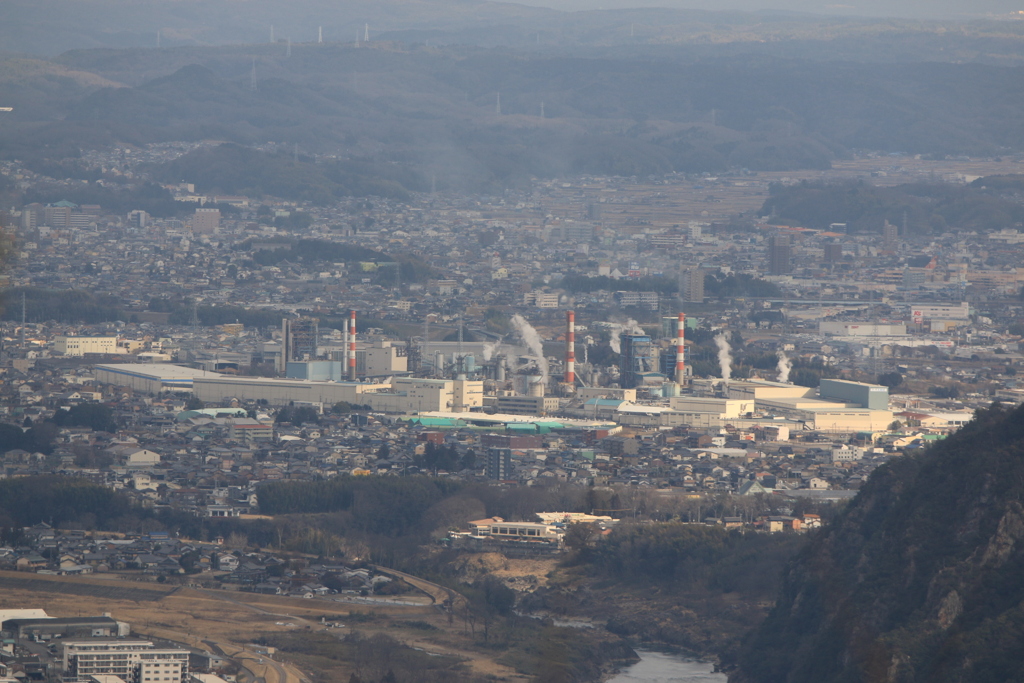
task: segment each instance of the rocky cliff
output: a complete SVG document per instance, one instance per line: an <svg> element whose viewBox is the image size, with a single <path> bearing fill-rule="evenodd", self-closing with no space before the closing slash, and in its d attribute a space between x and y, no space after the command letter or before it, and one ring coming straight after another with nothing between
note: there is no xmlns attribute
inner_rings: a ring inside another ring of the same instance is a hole
<svg viewBox="0 0 1024 683"><path fill-rule="evenodd" d="M1009 409L994 405L955 435L919 455L903 457L877 470L842 515L818 535L788 568L781 594L766 621L745 640L730 683L901 683L1021 680L1024 656L1024 407Z"/></svg>

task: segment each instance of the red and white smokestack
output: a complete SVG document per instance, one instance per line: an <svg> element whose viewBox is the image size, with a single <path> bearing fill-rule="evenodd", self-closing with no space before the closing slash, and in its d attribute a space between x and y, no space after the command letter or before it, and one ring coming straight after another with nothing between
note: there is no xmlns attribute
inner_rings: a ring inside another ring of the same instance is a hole
<svg viewBox="0 0 1024 683"><path fill-rule="evenodd" d="M575 386L575 356L574 352L575 344L575 318L574 311L567 311L567 318L566 349L566 360L564 381L571 386Z"/></svg>
<svg viewBox="0 0 1024 683"><path fill-rule="evenodd" d="M349 351L348 349L349 381L356 381L356 311L350 311L349 332Z"/></svg>
<svg viewBox="0 0 1024 683"><path fill-rule="evenodd" d="M675 375L675 382L680 385L684 383L685 379L685 314L681 311L678 315L677 330L676 366Z"/></svg>

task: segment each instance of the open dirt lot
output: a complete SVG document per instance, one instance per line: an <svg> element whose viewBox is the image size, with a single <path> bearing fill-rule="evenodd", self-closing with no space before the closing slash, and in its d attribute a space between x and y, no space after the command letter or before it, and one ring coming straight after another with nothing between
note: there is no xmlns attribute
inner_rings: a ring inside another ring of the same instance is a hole
<svg viewBox="0 0 1024 683"><path fill-rule="evenodd" d="M0 608L42 608L55 618L106 614L131 624L134 635L164 638L231 657L249 670L249 678L264 678L266 683L303 683L319 672L304 672L290 662L287 654L271 659L255 651L250 643L267 634L324 631L320 616L347 624L342 628L328 631L338 637L357 629L364 634L384 633L410 646L463 659L474 673L507 681L526 680L522 676L476 651L460 620L451 621L426 599L419 605L374 604L368 605L201 589L105 578L73 578L0 571ZM421 625L428 624L434 628L425 633ZM307 665L311 659L295 657Z"/></svg>

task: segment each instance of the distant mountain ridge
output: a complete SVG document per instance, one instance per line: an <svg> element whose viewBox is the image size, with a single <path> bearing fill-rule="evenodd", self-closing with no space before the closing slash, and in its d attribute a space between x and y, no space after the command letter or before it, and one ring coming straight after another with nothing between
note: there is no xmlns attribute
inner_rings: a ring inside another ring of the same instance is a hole
<svg viewBox="0 0 1024 683"><path fill-rule="evenodd" d="M0 128L0 158L20 159L40 168L88 149L113 144L142 145L155 142L215 140L285 149L400 167L405 191L435 183L440 190L492 192L527 185L531 178L578 174L645 176L670 172L719 173L733 169L760 171L822 169L858 150L944 155L997 156L1024 152L1024 68L982 64L830 62L746 54L694 60L652 57L601 48L589 56L475 47L414 46L377 41L366 46L335 44L295 46L290 57L281 45L71 51L51 61L0 57L0 102L13 107Z"/></svg>
<svg viewBox="0 0 1024 683"><path fill-rule="evenodd" d="M825 5L809 0L634 0L530 0L525 4L479 0L297 0L285 3L274 0L5 0L0 23L0 47L9 52L50 56L77 49L249 45L255 47L288 41L300 44L352 42L363 39L368 30L370 41L384 40L441 45L497 46L562 52L580 46L618 46L626 48L676 46L693 55L713 56L724 45L755 53L828 59L905 60L1019 62L1024 22L1011 20L1017 6L1001 8L999 13L986 14L981 2L973 2L967 14L953 9L967 0L866 0L882 11L866 11L866 3ZM761 9L765 4L810 10L802 13ZM869 16L895 14L931 19L877 19ZM1012 0L983 0L988 6L1009 4ZM900 13L899 8L916 5L917 10Z"/></svg>
<svg viewBox="0 0 1024 683"><path fill-rule="evenodd" d="M982 411L961 431L922 454L899 458L876 471L847 509L804 550L788 571L777 604L763 624L747 639L738 658L738 669L730 677L730 683L935 683L1019 681L1024 660L1024 406L1008 409L997 405Z"/></svg>

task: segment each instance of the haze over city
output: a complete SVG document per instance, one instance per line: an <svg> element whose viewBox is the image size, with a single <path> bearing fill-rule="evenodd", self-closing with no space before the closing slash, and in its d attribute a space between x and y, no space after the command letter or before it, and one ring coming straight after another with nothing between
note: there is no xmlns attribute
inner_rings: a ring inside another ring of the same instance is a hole
<svg viewBox="0 0 1024 683"><path fill-rule="evenodd" d="M815 683L1019 680L1024 645L1024 132L1024 15L1010 2L650 2L583 0L372 2L9 0L0 9L0 683Z"/></svg>

